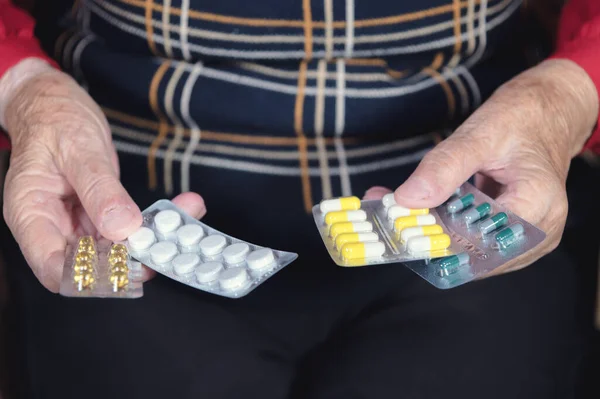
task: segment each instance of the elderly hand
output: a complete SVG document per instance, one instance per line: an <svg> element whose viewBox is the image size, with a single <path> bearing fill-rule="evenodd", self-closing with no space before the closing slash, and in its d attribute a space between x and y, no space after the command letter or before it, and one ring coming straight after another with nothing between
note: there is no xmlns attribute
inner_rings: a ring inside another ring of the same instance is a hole
<svg viewBox="0 0 600 399"><path fill-rule="evenodd" d="M580 152L586 140L590 135L598 118L598 95L590 77L577 65L567 60L548 60L516 77L502 86L448 138L427 154L414 172L395 192L395 201L404 206L414 208L429 208L438 206L448 199L455 189L475 174L476 186L516 214L545 231L547 236L544 242L533 250L515 259L492 273L497 274L525 267L557 247L564 229L568 208L565 184L571 159ZM364 196L369 199L379 198L390 190L374 186Z"/></svg>
<svg viewBox="0 0 600 399"><path fill-rule="evenodd" d="M112 240L123 240L142 224L141 212L119 181L119 167L108 124L100 109L88 95L68 76L35 59L28 59L13 67L0 81L0 118L11 138L12 150L4 191L4 217L32 270L43 285L53 292L58 292L67 241L84 234L101 235ZM173 200L193 217L202 217L205 212L203 200L197 194L185 193ZM152 277L150 271L146 268L145 279Z"/></svg>

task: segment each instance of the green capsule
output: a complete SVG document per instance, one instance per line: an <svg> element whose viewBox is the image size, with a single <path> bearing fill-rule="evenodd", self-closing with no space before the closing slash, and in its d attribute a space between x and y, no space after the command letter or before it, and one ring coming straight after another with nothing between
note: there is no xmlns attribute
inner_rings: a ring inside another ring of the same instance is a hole
<svg viewBox="0 0 600 399"><path fill-rule="evenodd" d="M452 255L437 260L431 263L437 267L436 273L441 277L448 276L455 273L462 267L469 264L470 260L470 256L465 252L463 252L456 255Z"/></svg>
<svg viewBox="0 0 600 399"><path fill-rule="evenodd" d="M474 194L470 193L458 199L454 200L447 205L447 209L449 213L455 213L460 211L466 208L471 205L474 201Z"/></svg>
<svg viewBox="0 0 600 399"><path fill-rule="evenodd" d="M491 211L491 206L488 202L481 204L474 208L469 210L464 213L464 219L467 225L470 225L483 218L487 216Z"/></svg>
<svg viewBox="0 0 600 399"><path fill-rule="evenodd" d="M508 215L504 212L500 212L487 219L479 223L479 228L482 234L488 234L493 231L507 224L508 222Z"/></svg>
<svg viewBox="0 0 600 399"><path fill-rule="evenodd" d="M504 249L509 247L517 241L523 236L524 232L524 228L522 224L516 223L502 230L496 234L495 239L499 246Z"/></svg>

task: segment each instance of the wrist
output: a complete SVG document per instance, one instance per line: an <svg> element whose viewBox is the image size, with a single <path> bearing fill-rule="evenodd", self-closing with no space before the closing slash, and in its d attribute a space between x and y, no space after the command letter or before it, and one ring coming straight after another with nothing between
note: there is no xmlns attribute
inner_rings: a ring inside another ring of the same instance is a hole
<svg viewBox="0 0 600 399"><path fill-rule="evenodd" d="M548 118L554 121L552 128L546 134L564 135L569 153L569 160L579 154L594 130L598 122L599 104L598 92L594 83L585 70L575 63L569 60L557 59L552 59L545 61L523 74L523 77L536 80L535 86L543 93L539 96L544 98L543 102L547 109Z"/></svg>
<svg viewBox="0 0 600 399"><path fill-rule="evenodd" d="M8 118L8 110L12 101L16 98L23 87L34 78L47 73L60 73L48 63L38 58L27 58L17 64L6 71L0 79L0 127L6 129L11 135L7 120Z"/></svg>

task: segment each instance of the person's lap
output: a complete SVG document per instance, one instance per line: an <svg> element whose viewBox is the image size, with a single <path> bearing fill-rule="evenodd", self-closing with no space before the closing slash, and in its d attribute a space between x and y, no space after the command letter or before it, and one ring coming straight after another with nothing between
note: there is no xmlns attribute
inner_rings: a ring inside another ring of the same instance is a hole
<svg viewBox="0 0 600 399"><path fill-rule="evenodd" d="M300 258L245 298L234 301L199 292L160 276L146 285L144 298L137 300L79 300L60 297L46 292L37 282L21 258L18 248L3 228L2 241L9 268L15 326L21 343L15 354L24 360L22 384L33 397L132 397L287 398L417 397L421 398L458 397L467 398L546 397L570 390L582 348L581 329L577 299L577 269L566 253L558 250L525 270L445 291L433 288L400 264L354 269L339 268L328 259L309 218L297 226L298 234L273 236L267 243L267 230L289 225L275 216L267 225L239 229L246 240L254 230L257 242L293 250L295 241L302 247ZM210 219L226 232L232 227L219 210ZM130 187L134 197L150 201L142 188ZM209 192L207 202L210 218L212 201Z"/></svg>

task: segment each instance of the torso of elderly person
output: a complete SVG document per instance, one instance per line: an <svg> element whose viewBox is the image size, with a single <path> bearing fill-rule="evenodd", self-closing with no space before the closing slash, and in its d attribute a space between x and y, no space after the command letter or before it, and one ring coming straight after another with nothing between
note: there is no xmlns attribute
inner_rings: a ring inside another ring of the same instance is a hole
<svg viewBox="0 0 600 399"><path fill-rule="evenodd" d="M152 193L151 198L167 197L192 189L206 196L208 207L223 206L219 214L243 214L238 201L243 195L245 206L283 218L290 209L303 214L323 198L350 194L361 195L367 187L379 184L394 187L400 184L424 153L448 133L502 83L526 67L527 24L522 0L287 0L92 0L68 1L47 1L37 5L38 33L46 50L85 87L108 115L126 186L134 181L140 192Z"/></svg>

